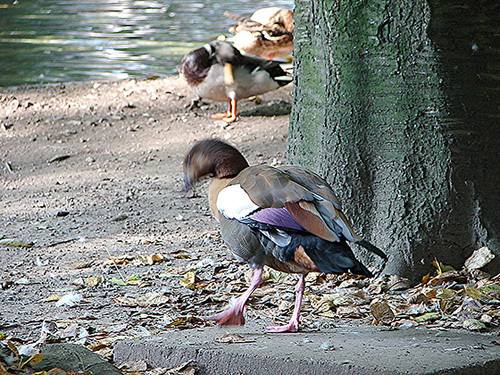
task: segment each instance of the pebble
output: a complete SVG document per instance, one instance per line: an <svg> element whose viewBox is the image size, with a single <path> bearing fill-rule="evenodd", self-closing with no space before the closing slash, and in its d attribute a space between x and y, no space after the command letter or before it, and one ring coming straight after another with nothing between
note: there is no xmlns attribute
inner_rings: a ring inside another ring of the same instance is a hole
<svg viewBox="0 0 500 375"><path fill-rule="evenodd" d="M114 218L111 219L111 221L122 221L127 219L128 217L128 215L124 214L119 214L119 215L114 217Z"/></svg>
<svg viewBox="0 0 500 375"><path fill-rule="evenodd" d="M320 349L325 350L323 351L328 351L335 350L335 346L331 343L327 341L321 344Z"/></svg>

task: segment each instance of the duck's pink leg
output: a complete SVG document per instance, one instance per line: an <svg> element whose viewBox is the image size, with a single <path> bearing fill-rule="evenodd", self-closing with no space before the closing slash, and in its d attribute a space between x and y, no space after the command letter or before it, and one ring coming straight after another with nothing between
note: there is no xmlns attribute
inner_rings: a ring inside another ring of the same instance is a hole
<svg viewBox="0 0 500 375"><path fill-rule="evenodd" d="M245 320L244 315L246 302L254 291L255 291L260 284L262 280L262 268L258 268L254 270L252 279L250 287L227 309L220 313L218 313L207 318L208 320L212 320L217 321L221 325L245 325Z"/></svg>
<svg viewBox="0 0 500 375"><path fill-rule="evenodd" d="M267 327L266 332L278 333L281 332L298 332L300 310L302 302L305 285L305 277L303 274L299 274L299 279L295 287L296 296L295 300L295 304L291 319L288 324L281 326L273 326Z"/></svg>

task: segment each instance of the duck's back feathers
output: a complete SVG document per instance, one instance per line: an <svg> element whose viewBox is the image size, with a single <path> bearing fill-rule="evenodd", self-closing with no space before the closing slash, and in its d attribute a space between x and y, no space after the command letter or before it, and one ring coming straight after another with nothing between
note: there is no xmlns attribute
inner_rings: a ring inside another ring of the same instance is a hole
<svg viewBox="0 0 500 375"><path fill-rule="evenodd" d="M386 257L379 249L363 240L354 231L351 225L340 209L340 205L329 185L317 175L297 167L274 168L270 166L263 165L245 168L230 182L229 186L221 191L217 200L217 210L227 219L238 222L254 229L254 235L262 242L265 255L256 258L266 260L266 264L270 261L268 256L272 255L280 262L292 262L294 266L286 272L300 272L319 271L329 273L341 273L349 270L354 273L370 275L369 271L354 256L346 241L357 242L371 251L381 256ZM284 265L269 265L284 270ZM295 271L291 269L300 269L303 271Z"/></svg>
<svg viewBox="0 0 500 375"><path fill-rule="evenodd" d="M233 19L239 23L235 26L231 27L229 30L235 34L232 40L236 47L245 54L257 56L270 59L287 56L293 52L293 33L294 29L293 14L291 10L274 7L258 9L250 18L240 17L232 13L226 12L226 16Z"/></svg>
<svg viewBox="0 0 500 375"><path fill-rule="evenodd" d="M248 168L242 171L230 184L235 185L240 185L254 203L261 208L285 208L297 223L315 235L330 241L339 241L341 236L351 241L355 241L361 239L352 229L350 224L340 210L340 205L329 185L317 175L297 167L290 167L276 168L269 166L263 165Z"/></svg>
<svg viewBox="0 0 500 375"><path fill-rule="evenodd" d="M370 271L357 260L352 251L344 239L338 242L331 242L312 234L295 224L293 229L279 227L273 224L283 225L283 222L271 219L272 225L249 217L240 221L228 219L221 214L220 219L222 236L226 244L240 261L248 262L253 268L259 268L265 265L280 271L290 273L298 273L319 272L335 274L340 274L349 271L355 274L371 276ZM267 209L277 211L280 209Z"/></svg>
<svg viewBox="0 0 500 375"><path fill-rule="evenodd" d="M241 69L254 75L260 71L266 71L271 79L280 79L279 85L283 85L290 82L291 78L278 62L254 56L242 55L238 49L231 43L224 41L215 41L206 46L205 48L211 48L213 56L217 63L222 66L228 63L234 66L235 70Z"/></svg>

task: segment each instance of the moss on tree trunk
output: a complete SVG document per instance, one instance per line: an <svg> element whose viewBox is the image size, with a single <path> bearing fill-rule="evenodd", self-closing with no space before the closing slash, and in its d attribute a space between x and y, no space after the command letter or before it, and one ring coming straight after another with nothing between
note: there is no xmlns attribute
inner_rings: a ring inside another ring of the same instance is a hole
<svg viewBox="0 0 500 375"><path fill-rule="evenodd" d="M309 167L327 178L344 204L344 209L359 231L391 256L385 272L417 279L431 270L430 264L434 258L457 267L479 246L487 245L500 257L498 241L499 215L499 127L492 124L500 119L500 105L498 85L487 90L476 78L478 74L498 74L494 81L498 84L499 57L492 54L494 16L481 8L462 10L463 2L429 4L410 0L368 2L312 1L296 0L294 109L291 116L288 156L292 163ZM478 49L458 33L468 27L477 29L465 31L469 35L490 35ZM481 48L488 50L482 56L486 61L468 70L465 66L481 57ZM449 43L449 35L455 28L455 47ZM477 21L465 28L461 21ZM463 19L466 14L475 20ZM458 20L456 26L449 20Z"/></svg>

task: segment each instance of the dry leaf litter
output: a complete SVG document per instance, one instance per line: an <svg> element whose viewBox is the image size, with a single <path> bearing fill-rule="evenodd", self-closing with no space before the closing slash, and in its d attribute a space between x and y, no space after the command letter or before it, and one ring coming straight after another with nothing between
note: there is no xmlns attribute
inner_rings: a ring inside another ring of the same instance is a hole
<svg viewBox="0 0 500 375"><path fill-rule="evenodd" d="M66 309L91 303L92 295L101 291L114 291L113 305L128 312L129 318L125 323L102 325L94 315L88 314L76 319L41 322L38 338L35 342L1 334L0 374L27 374L31 365L42 359L38 349L42 343L61 342L78 343L106 358L111 358L114 342L139 336L147 336L175 329L185 329L213 325L202 318L223 309L227 303L241 294L247 287L252 274L248 268L233 261L199 257L183 249L167 254L126 254L109 257L99 265L102 269L116 270L117 276L107 278L105 274L74 278L70 292L52 294L40 299L40 303L49 303ZM312 331L334 326L338 323L377 324L399 329L421 326L438 329L459 329L494 333L500 322L500 275L491 276L480 270L493 258L488 248L481 248L470 257L462 270L455 270L435 260L435 272L425 276L420 284L411 287L407 280L392 276L375 279L368 279L347 274L339 276L312 273L307 276L307 286L302 314L302 331ZM264 273L264 282L249 301L248 318L254 320L269 319L277 323L286 323L293 308L295 276L268 269ZM131 374L195 374L197 364L190 363L175 369L147 369L146 363L124 365L122 371ZM248 338L226 333L216 341L227 344L247 342ZM207 243L223 248L218 232L208 232L203 235ZM90 264L72 264L75 269L97 269ZM139 265L142 273L133 273Z"/></svg>

